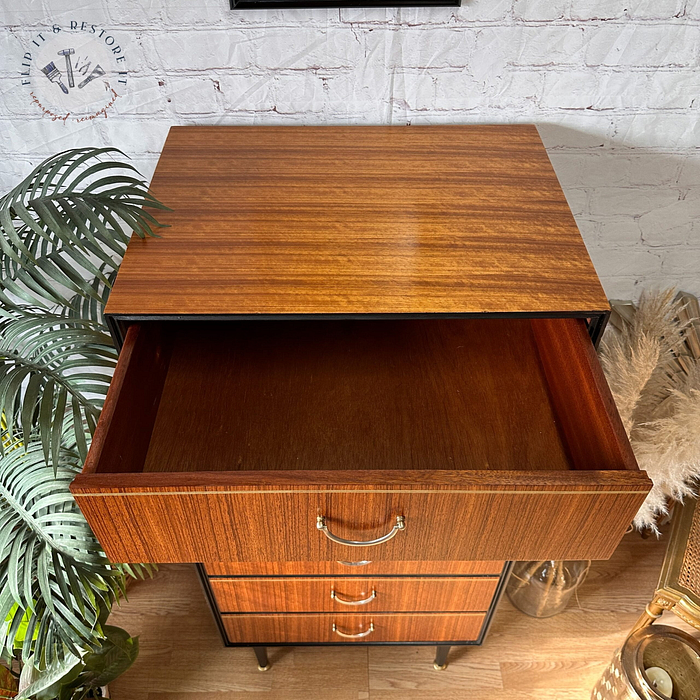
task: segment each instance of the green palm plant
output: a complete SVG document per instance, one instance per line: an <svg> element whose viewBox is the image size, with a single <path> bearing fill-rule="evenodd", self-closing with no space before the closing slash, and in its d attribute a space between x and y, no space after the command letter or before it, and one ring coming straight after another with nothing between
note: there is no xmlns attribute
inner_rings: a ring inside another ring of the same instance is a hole
<svg viewBox="0 0 700 700"><path fill-rule="evenodd" d="M26 179L0 199L0 414L2 421L0 448L0 613L2 650L5 655L20 654L24 663L54 680L88 653L96 657L107 641L104 623L113 604L124 591L125 576L151 573L147 565L133 567L110 563L70 495L68 485L83 463L104 401L117 357L102 313L132 230L141 237L152 235L160 223L144 208L167 209L152 196L133 166L113 159L117 149L84 148L67 151L45 160Z"/></svg>

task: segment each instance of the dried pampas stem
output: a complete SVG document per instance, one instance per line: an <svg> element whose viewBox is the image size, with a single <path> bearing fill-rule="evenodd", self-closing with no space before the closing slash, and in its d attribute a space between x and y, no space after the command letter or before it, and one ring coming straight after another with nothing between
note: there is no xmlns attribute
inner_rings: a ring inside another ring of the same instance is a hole
<svg viewBox="0 0 700 700"><path fill-rule="evenodd" d="M640 467L646 470L655 485L634 521L635 527L656 529L657 516L666 512L667 498L681 499L692 492L700 474L700 329L698 301L691 295L668 290L642 294L637 307L629 302L612 302L613 316L600 348L601 362Z"/></svg>

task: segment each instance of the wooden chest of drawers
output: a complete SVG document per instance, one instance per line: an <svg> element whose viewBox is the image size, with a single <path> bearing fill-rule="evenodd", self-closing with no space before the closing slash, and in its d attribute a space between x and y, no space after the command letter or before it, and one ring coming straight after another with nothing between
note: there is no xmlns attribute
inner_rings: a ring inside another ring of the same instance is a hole
<svg viewBox="0 0 700 700"><path fill-rule="evenodd" d="M476 643L482 640L511 560L609 558L651 485L638 469L593 350L607 318L608 305L534 126L466 127L338 128L179 127L171 129L151 189L172 209L162 239L132 240L107 307L111 329L123 349L83 473L73 483L73 493L109 556L116 561L197 562L226 642L255 645L298 643Z"/></svg>

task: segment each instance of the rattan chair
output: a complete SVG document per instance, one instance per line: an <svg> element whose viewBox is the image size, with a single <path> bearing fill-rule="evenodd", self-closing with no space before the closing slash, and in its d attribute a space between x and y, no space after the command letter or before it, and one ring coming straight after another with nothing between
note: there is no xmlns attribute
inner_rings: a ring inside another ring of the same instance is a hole
<svg viewBox="0 0 700 700"><path fill-rule="evenodd" d="M700 510L695 499L686 499L685 503L675 505L671 533L658 584L652 600L646 607L645 611L633 628L633 632L654 622L666 610L671 611L690 625L700 630Z"/></svg>

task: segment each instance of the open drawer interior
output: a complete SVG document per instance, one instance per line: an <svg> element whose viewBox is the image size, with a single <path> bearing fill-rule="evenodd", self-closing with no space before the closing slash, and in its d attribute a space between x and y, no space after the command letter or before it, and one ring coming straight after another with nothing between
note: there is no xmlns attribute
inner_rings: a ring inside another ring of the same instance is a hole
<svg viewBox="0 0 700 700"><path fill-rule="evenodd" d="M130 326L83 472L70 487L107 554L115 561L277 562L358 560L357 546L370 546L372 561L447 561L609 558L651 486L647 476L638 470L582 320L569 319L419 319L411 320L261 321L143 323Z"/></svg>
<svg viewBox="0 0 700 700"><path fill-rule="evenodd" d="M84 473L266 471L271 470L476 470L500 471L637 470L582 319L474 319L146 322L129 327L113 384Z"/></svg>

